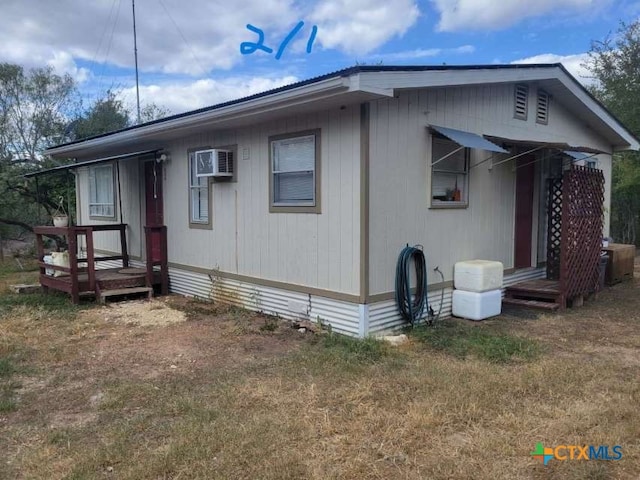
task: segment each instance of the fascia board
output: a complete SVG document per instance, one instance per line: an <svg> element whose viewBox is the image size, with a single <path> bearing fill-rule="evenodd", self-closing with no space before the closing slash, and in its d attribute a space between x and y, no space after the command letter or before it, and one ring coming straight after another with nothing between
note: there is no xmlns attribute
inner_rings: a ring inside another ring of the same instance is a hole
<svg viewBox="0 0 640 480"><path fill-rule="evenodd" d="M254 114L258 111L262 113L316 100L323 97L349 91L350 83L348 78L336 77L316 83L241 103L175 119L170 121L153 124L69 145L49 149L45 152L52 156L67 156L75 152L95 148L101 148L126 142L130 140L138 140L170 130L188 127L197 124L215 123L237 117L241 117Z"/></svg>

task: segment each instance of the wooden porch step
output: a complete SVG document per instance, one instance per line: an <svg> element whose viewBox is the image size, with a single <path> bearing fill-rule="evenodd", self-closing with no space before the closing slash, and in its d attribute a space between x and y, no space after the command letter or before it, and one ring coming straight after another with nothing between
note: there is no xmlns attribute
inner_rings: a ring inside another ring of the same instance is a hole
<svg viewBox="0 0 640 480"><path fill-rule="evenodd" d="M553 295L560 293L558 288L541 286L523 283L521 284L517 284L506 287L507 290L524 292L531 293L537 293Z"/></svg>
<svg viewBox="0 0 640 480"><path fill-rule="evenodd" d="M106 298L109 297L129 295L146 294L148 299L151 299L153 296L153 287L132 287L130 288L125 288L109 290L104 290L100 291L99 298L99 302L103 304L106 303Z"/></svg>
<svg viewBox="0 0 640 480"><path fill-rule="evenodd" d="M503 304L528 308L538 309L550 311L554 311L559 309L560 305L556 303L534 300L530 300L515 298L504 298L502 301Z"/></svg>

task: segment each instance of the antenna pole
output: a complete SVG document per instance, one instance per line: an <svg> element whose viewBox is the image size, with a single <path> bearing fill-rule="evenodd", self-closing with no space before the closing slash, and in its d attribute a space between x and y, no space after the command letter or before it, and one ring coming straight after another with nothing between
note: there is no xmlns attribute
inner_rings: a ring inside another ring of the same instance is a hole
<svg viewBox="0 0 640 480"><path fill-rule="evenodd" d="M133 24L134 51L135 65L136 89L137 111L137 124L140 124L141 120L140 113L140 106L139 83L138 66L137 43L136 29L135 10L135 0L132 0Z"/></svg>

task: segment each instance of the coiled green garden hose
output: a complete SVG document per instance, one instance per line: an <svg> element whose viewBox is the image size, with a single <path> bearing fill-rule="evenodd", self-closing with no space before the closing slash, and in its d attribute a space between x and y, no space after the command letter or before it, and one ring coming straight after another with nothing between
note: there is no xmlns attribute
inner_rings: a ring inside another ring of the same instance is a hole
<svg viewBox="0 0 640 480"><path fill-rule="evenodd" d="M426 261L421 246L416 246L410 247L408 244L401 252L398 258L395 283L395 297L398 308L403 318L410 322L412 326L421 321L428 310L427 285L427 278ZM411 284L411 266L412 260L415 266L416 278L417 283L415 293L412 299Z"/></svg>

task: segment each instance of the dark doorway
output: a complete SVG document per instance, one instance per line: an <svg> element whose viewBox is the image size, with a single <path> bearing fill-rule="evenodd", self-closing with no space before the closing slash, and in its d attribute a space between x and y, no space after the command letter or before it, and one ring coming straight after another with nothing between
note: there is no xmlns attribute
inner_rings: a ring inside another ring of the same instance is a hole
<svg viewBox="0 0 640 480"><path fill-rule="evenodd" d="M162 172L162 165L154 161L144 163L145 187L145 226L158 226L164 224L163 207ZM152 235L151 240L151 250L153 259L160 259L160 238L156 235Z"/></svg>
<svg viewBox="0 0 640 480"><path fill-rule="evenodd" d="M531 156L525 156L517 159L516 182L515 230L515 251L514 268L526 268L532 266L531 256L532 250L533 208L535 165L535 157Z"/></svg>

